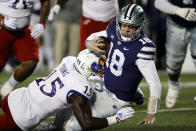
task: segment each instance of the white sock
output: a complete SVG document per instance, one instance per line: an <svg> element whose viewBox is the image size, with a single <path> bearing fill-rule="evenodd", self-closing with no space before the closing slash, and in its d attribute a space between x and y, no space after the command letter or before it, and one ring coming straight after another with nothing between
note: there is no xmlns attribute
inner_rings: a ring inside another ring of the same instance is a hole
<svg viewBox="0 0 196 131"><path fill-rule="evenodd" d="M19 82L14 79L13 74L8 81L3 85L0 91L0 93L3 97L10 93L13 89Z"/></svg>
<svg viewBox="0 0 196 131"><path fill-rule="evenodd" d="M17 84L18 86L19 82L15 80L14 75L15 74L13 74L8 81L11 87L14 88Z"/></svg>

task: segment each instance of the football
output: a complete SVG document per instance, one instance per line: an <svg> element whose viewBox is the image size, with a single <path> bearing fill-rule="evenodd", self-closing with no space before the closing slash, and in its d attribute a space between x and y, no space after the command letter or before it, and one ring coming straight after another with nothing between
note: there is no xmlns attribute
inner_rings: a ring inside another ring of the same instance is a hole
<svg viewBox="0 0 196 131"><path fill-rule="evenodd" d="M98 46L99 49L104 50L107 52L108 52L110 44L110 41L107 37L103 36L99 36L99 38L102 38L96 42L99 43L104 43L106 45L104 46Z"/></svg>

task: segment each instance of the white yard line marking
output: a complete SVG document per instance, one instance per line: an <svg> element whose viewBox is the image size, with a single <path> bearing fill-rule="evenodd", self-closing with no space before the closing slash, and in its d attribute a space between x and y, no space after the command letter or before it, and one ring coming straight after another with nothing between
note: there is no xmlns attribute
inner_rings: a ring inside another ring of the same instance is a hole
<svg viewBox="0 0 196 131"><path fill-rule="evenodd" d="M182 87L189 88L194 88L195 87L196 89L196 82L181 82L182 86ZM144 87L148 87L148 84L143 82L138 86L143 88ZM168 88L168 83L166 82L161 82L161 83L163 87L164 88Z"/></svg>
<svg viewBox="0 0 196 131"><path fill-rule="evenodd" d="M196 108L192 107L194 108L189 107L191 108L181 108L167 109L159 109L158 113L159 112L172 112L185 111L196 111ZM146 112L146 110L141 110L139 111L135 111L138 112Z"/></svg>
<svg viewBox="0 0 196 131"><path fill-rule="evenodd" d="M196 108L192 107L187 107L189 108L181 108L167 109L159 109L158 113L159 112L173 112L186 111L196 111ZM141 110L139 111L134 111L137 112L146 112L146 110ZM53 119L56 117L54 116L50 116L49 119Z"/></svg>

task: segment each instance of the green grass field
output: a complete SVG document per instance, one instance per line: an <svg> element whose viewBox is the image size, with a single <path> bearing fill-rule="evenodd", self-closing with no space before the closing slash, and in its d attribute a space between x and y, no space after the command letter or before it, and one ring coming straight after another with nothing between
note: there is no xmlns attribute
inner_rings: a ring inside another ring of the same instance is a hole
<svg viewBox="0 0 196 131"><path fill-rule="evenodd" d="M134 110L135 108L135 113L133 117L122 123L116 124L102 130L105 131L157 131L196 131L196 104L193 100L193 98L196 94L196 74L185 74L181 75L181 80L183 87L179 95L179 97L178 101L176 105L173 109L166 109L165 104L165 96L167 92L167 80L168 78L166 73L162 73L160 74L159 74L163 87L161 101L160 109L155 122L153 125L147 126L148 125L141 126L137 126L137 123L141 120L146 116L146 113L147 99L149 95L149 90L147 85L144 80L142 81L141 88L145 95L145 101L143 105L139 106L133 105ZM38 77L47 76L44 74L33 74L25 81L18 86L16 87L26 86L33 80ZM1 74L0 77L0 85L1 85L9 78L10 74Z"/></svg>

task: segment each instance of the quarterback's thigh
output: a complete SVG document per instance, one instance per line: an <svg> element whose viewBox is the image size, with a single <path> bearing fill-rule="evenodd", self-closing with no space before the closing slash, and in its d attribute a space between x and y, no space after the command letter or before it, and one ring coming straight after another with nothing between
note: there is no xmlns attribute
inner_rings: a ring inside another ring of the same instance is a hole
<svg viewBox="0 0 196 131"><path fill-rule="evenodd" d="M180 69L185 57L186 53L187 46L188 44L186 40L185 39L185 34L186 30L183 28L179 27L174 23L170 20L168 20L167 36L166 49L166 62L169 67L173 69Z"/></svg>
<svg viewBox="0 0 196 131"><path fill-rule="evenodd" d="M116 102L112 99L112 95L109 93L105 91L102 92L96 91L95 90L96 94L95 92L96 99L94 103L93 103L91 107L93 116L98 117L105 117L113 115L116 113L118 108L117 107L119 106L118 103L114 103Z"/></svg>

